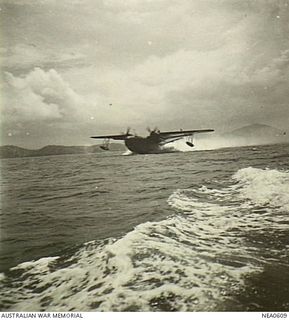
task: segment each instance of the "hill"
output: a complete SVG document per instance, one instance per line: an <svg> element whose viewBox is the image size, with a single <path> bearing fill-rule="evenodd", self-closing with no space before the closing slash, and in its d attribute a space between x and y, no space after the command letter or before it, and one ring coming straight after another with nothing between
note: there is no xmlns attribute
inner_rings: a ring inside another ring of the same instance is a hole
<svg viewBox="0 0 289 320"><path fill-rule="evenodd" d="M285 132L281 130L268 125L260 124L253 124L240 128L239 128L228 133L226 134L229 135L239 137L259 137L264 135L265 134L268 138L272 138L281 137L287 134Z"/></svg>
<svg viewBox="0 0 289 320"><path fill-rule="evenodd" d="M226 139L238 141L244 145L260 144L281 143L289 141L289 134L283 130L267 125L263 124L254 124L245 126L224 134L221 136Z"/></svg>
<svg viewBox="0 0 289 320"><path fill-rule="evenodd" d="M52 145L46 146L40 149L27 149L11 145L7 145L5 146L0 146L0 159L10 158L27 157L45 156L52 155L76 154L86 154L103 152L99 147L99 145L85 146L72 146ZM110 151L125 151L126 149L124 145L116 143L112 143L110 146Z"/></svg>

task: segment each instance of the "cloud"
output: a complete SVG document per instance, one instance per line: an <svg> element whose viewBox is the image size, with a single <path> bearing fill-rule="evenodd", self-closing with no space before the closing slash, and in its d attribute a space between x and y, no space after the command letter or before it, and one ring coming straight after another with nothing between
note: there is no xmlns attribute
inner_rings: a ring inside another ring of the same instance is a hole
<svg viewBox="0 0 289 320"><path fill-rule="evenodd" d="M157 125L162 129L186 128L212 126L222 131L255 122L262 122L283 127L288 121L288 104L289 8L288 1L278 0L208 0L194 1L145 0L59 1L51 0L33 1L8 0L2 11L5 47L0 50L6 73L4 87L5 122L14 121L31 123L38 120L44 128L51 124L51 133L56 126L65 128L65 133L71 129L76 139L81 135L86 137L89 133L116 133L128 125L138 129Z"/></svg>
<svg viewBox="0 0 289 320"><path fill-rule="evenodd" d="M81 106L85 107L85 102L62 78L55 70L45 71L39 68L35 69L23 77L17 77L6 71L3 86L4 97L3 102L3 111L4 121L50 121L54 120L69 121L77 116L82 111L78 110Z"/></svg>
<svg viewBox="0 0 289 320"><path fill-rule="evenodd" d="M134 110L129 102L128 97L124 95L123 86L118 88L119 96L119 102L116 95L112 98L109 93L99 86L96 83L92 84L93 94L78 94L71 86L56 70L52 69L46 71L37 67L23 76L18 77L6 71L2 87L3 94L2 105L2 122L7 125L24 122L26 127L37 125L44 127L62 128L67 131L72 128L76 131L94 126L101 129L120 128L126 128L129 123L139 119L143 115L138 113L139 110ZM119 78L120 83L126 87L127 81L123 78ZM135 93L135 99L130 100L136 102L138 98ZM84 85L89 86L89 78ZM77 74L77 79L81 78L81 74Z"/></svg>
<svg viewBox="0 0 289 320"><path fill-rule="evenodd" d="M35 67L46 68L56 67L61 68L65 68L78 65L84 63L85 54L78 52L77 54L73 49L65 50L67 49L58 50L56 53L53 48L49 48L41 47L32 42L28 44L24 43L19 43L12 47L4 48L0 48L1 62L4 69L9 71L11 70L15 70L19 73L19 70L30 70Z"/></svg>
<svg viewBox="0 0 289 320"><path fill-rule="evenodd" d="M156 0L158 1L113 0L57 1L47 0L40 2L30 0L26 2L14 0L8 2L2 11L3 25L3 41L11 51L8 57L3 60L4 67L7 63L9 68L20 68L26 65L28 70L36 66L44 68L55 68L72 67L81 64L97 66L106 65L121 67L135 65L143 62L151 55L163 57L181 50L194 51L208 51L225 46L229 48L228 44L236 48L242 43L242 49L247 50L253 47L255 54L262 53L266 55L270 51L278 49L285 50L288 43L284 36L289 33L288 18L288 9L282 1L256 1L224 0L220 1L210 0L195 1L187 0L181 1ZM21 4L21 10L17 7Z"/></svg>
<svg viewBox="0 0 289 320"><path fill-rule="evenodd" d="M233 14L225 11L222 4L218 7L211 5L204 6L201 2L160 0L156 1L135 1L131 0L121 1L97 1L87 0L80 3L68 1L45 1L41 3L30 1L24 2L13 0L5 5L2 12L3 22L3 42L10 50L9 55L3 57L3 65L14 69L26 67L28 69L36 66L45 67L61 68L66 61L68 66L81 62L94 65L111 64L112 60L117 66L137 64L143 62L150 55L163 56L182 49L187 50L205 50L214 48L222 45L224 40L223 34L232 24L236 24L240 18L238 14Z"/></svg>
<svg viewBox="0 0 289 320"><path fill-rule="evenodd" d="M24 0L26 1L18 0L0 0L0 4L5 4L10 3L8 4L22 7L26 6L49 5L55 5L59 4L59 1L55 0ZM80 4L84 1L80 0L62 0L61 3L68 5Z"/></svg>
<svg viewBox="0 0 289 320"><path fill-rule="evenodd" d="M204 124L212 125L221 128L235 127L257 122L272 124L282 128L288 126L285 120L289 118L289 113L288 100L289 96L288 61L288 50L280 52L280 56L275 58L266 65L252 70L252 68L242 68L242 63L236 61L232 65L221 63L213 68L203 69L202 75L196 81L196 77L192 77L184 86L168 92L167 99L168 105L167 109L171 122L180 123L184 122L188 123L188 119Z"/></svg>
<svg viewBox="0 0 289 320"><path fill-rule="evenodd" d="M259 70L256 70L253 75L253 79L257 82L261 83L265 85L269 85L272 83L288 81L289 61L289 49L287 50L281 51L280 56L277 57L273 59L270 63Z"/></svg>
<svg viewBox="0 0 289 320"><path fill-rule="evenodd" d="M96 117L99 129L106 128L107 132L116 131L125 126L132 126L139 130L148 126L158 125L161 129L168 129L182 127L206 127L210 126L224 130L259 121L267 123L273 121L279 126L284 126L284 117L289 117L289 111L287 102L288 96L288 59L288 51L283 51L273 59L269 59L260 66L256 65L260 57L244 52L245 43L239 42L236 38L236 46L229 45L209 51L189 50L180 50L162 57L158 56L151 56L143 62L128 69L119 69L87 67L70 72L66 75L72 83L80 85L79 78L84 81L79 88L83 95L89 95L92 101L94 95L102 96L102 104L107 106L107 111L98 109ZM112 106L108 107L111 102Z"/></svg>

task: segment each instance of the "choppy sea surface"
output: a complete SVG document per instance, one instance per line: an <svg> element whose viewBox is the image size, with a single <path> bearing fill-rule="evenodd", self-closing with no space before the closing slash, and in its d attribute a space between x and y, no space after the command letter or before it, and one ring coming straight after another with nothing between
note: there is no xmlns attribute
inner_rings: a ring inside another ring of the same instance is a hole
<svg viewBox="0 0 289 320"><path fill-rule="evenodd" d="M289 310L289 144L282 144L169 154L125 156L120 153L107 153L30 158L6 159L1 161L1 196L0 311L234 311Z"/></svg>

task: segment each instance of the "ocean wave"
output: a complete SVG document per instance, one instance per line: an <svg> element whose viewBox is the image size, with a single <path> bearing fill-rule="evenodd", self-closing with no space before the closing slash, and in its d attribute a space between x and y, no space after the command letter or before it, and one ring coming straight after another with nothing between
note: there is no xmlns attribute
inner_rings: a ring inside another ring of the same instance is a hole
<svg viewBox="0 0 289 320"><path fill-rule="evenodd" d="M85 244L81 250L69 257L50 258L22 264L12 270L2 282L1 295L4 300L2 308L6 310L38 311L89 310L106 311L189 311L216 310L221 309L222 301L226 300L240 285L243 274L253 270L251 262L247 263L240 253L239 247L231 246L229 240L223 237L218 227L210 225L201 227L200 223L192 228L192 222L183 216L175 216L160 222L150 222L139 225L136 229L118 240L109 239L105 242L92 242Z"/></svg>
<svg viewBox="0 0 289 320"><path fill-rule="evenodd" d="M75 253L23 263L12 269L0 281L0 293L3 310L40 311L173 311L211 311L226 310L226 303L234 298L234 294L243 287L245 275L258 272L266 261L252 253L252 249L244 243L244 232L257 229L266 225L279 228L276 210L267 209L263 212L257 209L266 204L262 199L266 196L274 208L286 209L287 204L285 194L289 173L270 170L246 168L238 171L232 178L231 186L221 189L211 189L205 186L197 189L176 190L168 199L168 203L176 212L164 220L156 222L145 222L119 239L110 239L86 243ZM278 204L275 201L276 192L279 196Z"/></svg>
<svg viewBox="0 0 289 320"><path fill-rule="evenodd" d="M239 170L235 175L234 173L233 179L237 181L240 188L240 197L244 199L248 199L252 202L259 205L264 206L268 206L281 209L285 211L289 212L289 172L285 171L271 170L270 169L264 170L250 167Z"/></svg>
<svg viewBox="0 0 289 320"><path fill-rule="evenodd" d="M268 169L261 169L249 167L237 171L232 177L232 182L236 182L227 187L220 189L211 189L204 186L197 189L188 189L178 190L170 197L168 201L172 206L184 211L190 211L194 208L201 207L210 208L214 210L219 210L212 204L220 203L227 205L234 204L235 200L240 207L257 206L263 206L269 208L273 208L289 212L289 172L285 171L272 170ZM204 203L198 201L203 195L208 202L204 207ZM210 199L214 203L210 204Z"/></svg>

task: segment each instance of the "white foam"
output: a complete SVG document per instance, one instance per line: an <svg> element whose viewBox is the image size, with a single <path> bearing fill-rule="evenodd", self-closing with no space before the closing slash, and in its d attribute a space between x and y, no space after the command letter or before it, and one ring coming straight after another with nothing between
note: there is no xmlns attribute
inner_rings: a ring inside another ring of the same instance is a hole
<svg viewBox="0 0 289 320"><path fill-rule="evenodd" d="M178 150L184 152L194 151L209 150L213 150L222 148L235 147L241 146L250 145L250 142L240 139L233 139L223 138L219 136L209 134L207 137L203 137L200 135L196 135L193 140L194 146L193 148L187 145L186 143L186 139L185 138L172 143L171 144Z"/></svg>
<svg viewBox="0 0 289 320"><path fill-rule="evenodd" d="M269 206L282 209L289 212L289 173L276 170L265 170L249 167L251 168L240 169L233 177L233 179L237 180L241 188L240 192L240 196L244 199L248 199L256 204L264 206Z"/></svg>
<svg viewBox="0 0 289 320"><path fill-rule="evenodd" d="M39 259L36 261L32 261L24 262L18 265L17 267L11 268L11 270L22 269L28 269L26 270L32 269L36 267L40 270L44 271L44 269L47 269L50 262L54 261L55 260L60 257L54 256L56 257L46 257Z"/></svg>
<svg viewBox="0 0 289 320"><path fill-rule="evenodd" d="M269 226L279 227L276 210L267 212L260 223L260 214L251 210L256 205L265 205L263 200L266 196L272 206L276 206L274 195L278 197L278 209L281 202L283 211L287 204L285 194L287 189L288 173L270 170L247 168L238 171L233 177L232 186L217 190L210 189L204 186L198 189L177 190L168 198L168 203L177 213L162 221L143 223L118 240L94 241L86 244L71 257L50 258L22 264L12 270L22 271L25 276L18 279L11 279L13 285L0 290L0 294L16 302L9 310L35 311L39 310L52 311L75 310L119 311L132 310L147 311L158 310L203 311L215 310L239 288L243 286L243 277L249 273L259 271L264 261L252 254L252 249L243 243L242 232L255 230L260 227Z"/></svg>
<svg viewBox="0 0 289 320"><path fill-rule="evenodd" d="M121 154L124 156L130 156L134 154L129 150L127 150L123 153Z"/></svg>
<svg viewBox="0 0 289 320"><path fill-rule="evenodd" d="M228 226L223 224L223 220L218 222L213 219L213 208L204 208L205 217L199 216L200 221L183 216L175 216L160 222L150 222L139 225L136 229L117 241L110 240L108 244L89 243L69 260L74 261L70 266L62 268L59 260L52 260L47 266L42 259L32 263L21 264L19 268L24 270L26 276L17 292L13 292L13 299L19 302L12 306L11 310L29 311L34 310L59 311L72 309L79 310L118 311L129 310L133 308L143 311L162 310L164 302L169 308L181 311L195 311L214 310L226 296L225 291L241 284L241 275L251 269L246 264L235 267L219 263L216 259L216 255L228 254L236 251L241 254L239 246L230 246L230 239L227 244L222 234ZM27 288L36 282L36 292ZM53 263L60 263L60 267L50 270ZM45 299L49 299L49 305L42 306ZM41 287L46 289L41 293ZM24 296L27 300L21 301Z"/></svg>

